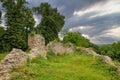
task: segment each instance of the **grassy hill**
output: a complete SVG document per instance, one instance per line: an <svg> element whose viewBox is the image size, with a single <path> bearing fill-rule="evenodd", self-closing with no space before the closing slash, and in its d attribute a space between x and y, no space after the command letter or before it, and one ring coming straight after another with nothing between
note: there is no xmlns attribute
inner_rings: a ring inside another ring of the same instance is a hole
<svg viewBox="0 0 120 80"><path fill-rule="evenodd" d="M77 53L75 54L61 55L55 56L50 54L48 55L48 59L46 60L40 57L38 57L32 60L33 61L28 60L27 64L25 66L21 67L18 69L13 69L12 71L12 75L15 77L12 77L12 80L120 80L120 76L119 75L116 71L116 68L113 67L102 62L103 61L99 58L96 58L90 55L81 54L77 54Z"/></svg>

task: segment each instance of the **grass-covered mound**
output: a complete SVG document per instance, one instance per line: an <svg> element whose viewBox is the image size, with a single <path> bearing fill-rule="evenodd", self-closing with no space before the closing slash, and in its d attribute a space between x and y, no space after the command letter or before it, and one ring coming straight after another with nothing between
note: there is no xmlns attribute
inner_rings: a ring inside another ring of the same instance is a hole
<svg viewBox="0 0 120 80"><path fill-rule="evenodd" d="M120 77L116 71L116 68L115 68L103 63L100 58L96 58L90 55L78 54L68 54L70 55L65 55L59 56L61 55L57 56L49 55L47 60L43 59L44 58L38 57L36 58L31 61L28 60L28 63L24 66L18 69L13 69L12 73L13 75L13 76L12 80L120 80Z"/></svg>

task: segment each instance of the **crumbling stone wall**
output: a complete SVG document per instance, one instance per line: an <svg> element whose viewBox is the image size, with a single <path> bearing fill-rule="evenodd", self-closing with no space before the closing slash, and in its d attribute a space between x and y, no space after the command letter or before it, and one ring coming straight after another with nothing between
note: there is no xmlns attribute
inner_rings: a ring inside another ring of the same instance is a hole
<svg viewBox="0 0 120 80"><path fill-rule="evenodd" d="M37 56L41 56L45 58L46 58L46 54L47 50L46 52L45 42L44 38L42 36L38 35L30 36L30 34L28 38L28 42L30 49L31 49L29 54L27 54L20 49L15 49L15 48L3 59L0 63L0 80L10 80L11 76L11 74L10 73L13 68L16 68L25 64L26 63L28 58L32 58L31 59Z"/></svg>
<svg viewBox="0 0 120 80"><path fill-rule="evenodd" d="M11 77L11 73L10 75L11 69L16 68L20 66L21 66L27 62L27 59L28 57L26 53L19 49L13 49L0 63L0 80L9 80Z"/></svg>
<svg viewBox="0 0 120 80"><path fill-rule="evenodd" d="M46 54L47 52L45 44L45 39L41 36L36 34L36 35L31 36L30 34L28 37L28 45L31 50L30 51L29 57L32 58L36 57L37 56L41 56L45 58L46 58Z"/></svg>

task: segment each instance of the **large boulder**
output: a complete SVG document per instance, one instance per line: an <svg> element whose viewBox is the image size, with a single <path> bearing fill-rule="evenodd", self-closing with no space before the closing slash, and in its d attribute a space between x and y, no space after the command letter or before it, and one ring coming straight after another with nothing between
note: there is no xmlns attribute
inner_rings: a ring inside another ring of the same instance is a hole
<svg viewBox="0 0 120 80"><path fill-rule="evenodd" d="M64 54L73 53L75 52L74 46L72 44L68 44L66 45L62 43L58 42L51 42L51 43L47 45L47 49L50 49L55 55L60 54L60 55Z"/></svg>
<svg viewBox="0 0 120 80"><path fill-rule="evenodd" d="M28 45L31 50L30 51L29 57L31 58L35 58L37 56L41 56L45 58L46 58L46 54L47 52L45 44L45 40L42 36L35 34L36 35L31 36L33 35L29 35L28 38Z"/></svg>
<svg viewBox="0 0 120 80"><path fill-rule="evenodd" d="M27 59L28 57L26 53L19 49L13 49L0 63L0 80L9 80L11 76L10 74L11 70L11 69L16 68L20 66L21 66L27 62Z"/></svg>

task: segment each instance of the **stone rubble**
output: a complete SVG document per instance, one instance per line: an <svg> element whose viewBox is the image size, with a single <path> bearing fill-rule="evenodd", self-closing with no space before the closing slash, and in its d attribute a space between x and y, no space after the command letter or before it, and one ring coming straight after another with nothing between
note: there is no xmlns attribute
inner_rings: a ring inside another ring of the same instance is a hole
<svg viewBox="0 0 120 80"><path fill-rule="evenodd" d="M0 80L10 80L11 76L11 74L10 73L13 68L16 68L25 64L27 61L28 55L27 57L26 53L19 49L15 49L15 48L3 59L0 63Z"/></svg>

